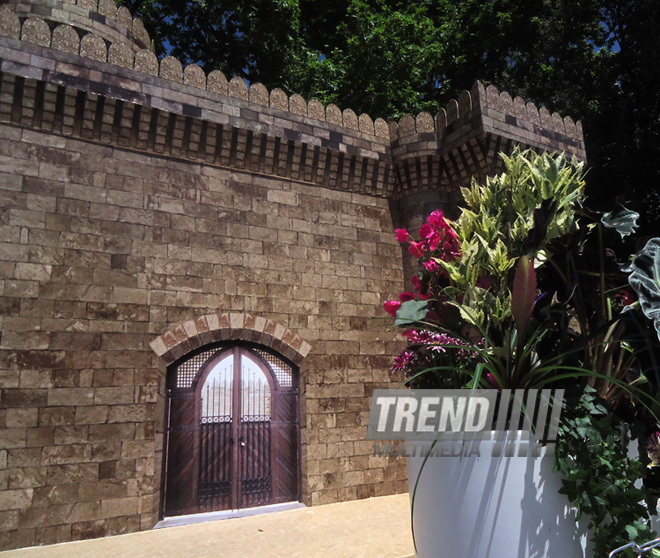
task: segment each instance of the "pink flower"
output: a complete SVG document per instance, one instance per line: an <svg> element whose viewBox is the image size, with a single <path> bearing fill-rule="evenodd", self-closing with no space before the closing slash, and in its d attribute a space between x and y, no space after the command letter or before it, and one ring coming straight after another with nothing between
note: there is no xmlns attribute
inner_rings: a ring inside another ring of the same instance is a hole
<svg viewBox="0 0 660 558"><path fill-rule="evenodd" d="M396 240L400 243L404 243L408 241L409 237L408 231L405 229L395 229L395 236Z"/></svg>
<svg viewBox="0 0 660 558"><path fill-rule="evenodd" d="M434 232L429 239L429 248L431 251L435 251L442 240L443 236L441 232Z"/></svg>
<svg viewBox="0 0 660 558"><path fill-rule="evenodd" d="M437 271L439 267L438 263L433 259L431 259L427 262L423 262L423 266L425 267L427 271L432 272Z"/></svg>
<svg viewBox="0 0 660 558"><path fill-rule="evenodd" d="M393 317L396 317L396 313L401 306L401 302L399 301L393 300L389 300L384 303L384 307L385 311Z"/></svg>
<svg viewBox="0 0 660 558"><path fill-rule="evenodd" d="M442 227L446 225L444 214L441 210L436 210L431 213L427 219L427 223L432 226L437 228Z"/></svg>
<svg viewBox="0 0 660 558"><path fill-rule="evenodd" d="M486 381L495 389L499 389L500 387L497 381L494 376L490 373L487 373L486 377Z"/></svg>
<svg viewBox="0 0 660 558"><path fill-rule="evenodd" d="M411 241L408 249L411 254L416 258L421 258L424 254L424 242L417 242Z"/></svg>
<svg viewBox="0 0 660 558"><path fill-rule="evenodd" d="M429 239L435 232L434 228L433 228L430 224L426 223L421 226L419 233L420 238L425 239Z"/></svg>
<svg viewBox="0 0 660 558"><path fill-rule="evenodd" d="M410 301L415 299L415 295L411 292L403 292L399 294L399 300L402 302Z"/></svg>
<svg viewBox="0 0 660 558"><path fill-rule="evenodd" d="M455 260L460 257L460 252L457 246L455 246L451 241L445 241L443 244L443 249L444 261L450 262Z"/></svg>
<svg viewBox="0 0 660 558"><path fill-rule="evenodd" d="M422 288L420 279L417 275L413 275L415 276L411 277L411 282L413 286L415 294L419 294L421 292L421 288Z"/></svg>
<svg viewBox="0 0 660 558"><path fill-rule="evenodd" d="M413 363L416 359L416 355L411 351L405 350L400 353L400 355L394 358L394 362L390 369L392 373L400 370L404 370L407 366Z"/></svg>
<svg viewBox="0 0 660 558"><path fill-rule="evenodd" d="M401 335L405 337L410 341L411 341L413 337L417 334L417 331L413 329L406 329L401 332Z"/></svg>

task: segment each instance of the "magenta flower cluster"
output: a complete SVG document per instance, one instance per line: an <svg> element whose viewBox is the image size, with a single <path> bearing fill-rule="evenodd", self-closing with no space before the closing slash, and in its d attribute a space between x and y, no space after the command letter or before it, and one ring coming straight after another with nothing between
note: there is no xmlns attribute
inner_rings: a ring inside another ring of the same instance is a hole
<svg viewBox="0 0 660 558"><path fill-rule="evenodd" d="M439 333L423 330L408 330L403 333L409 340L409 345L395 358L391 368L391 372L404 371L410 376L414 367L430 365L436 356L444 354L453 357L453 362L475 357L474 351L470 349L470 345L460 339L451 336L445 333Z"/></svg>
<svg viewBox="0 0 660 558"><path fill-rule="evenodd" d="M446 277L446 271L439 265L440 261L450 262L460 258L460 251L458 245L457 235L445 218L444 214L440 209L431 213L424 224L419 229L419 241L414 240L406 229L395 229L395 239L402 244L408 243L408 252L418 259L428 273ZM416 275L411 278L414 292L401 292L398 300L388 300L384 305L386 312L394 317L403 302L416 299L423 300L429 299L434 293L423 290L420 278Z"/></svg>

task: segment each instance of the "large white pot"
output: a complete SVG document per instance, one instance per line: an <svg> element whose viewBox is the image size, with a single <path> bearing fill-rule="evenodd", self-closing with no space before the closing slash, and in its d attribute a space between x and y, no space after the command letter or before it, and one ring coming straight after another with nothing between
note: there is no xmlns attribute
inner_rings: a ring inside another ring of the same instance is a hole
<svg viewBox="0 0 660 558"><path fill-rule="evenodd" d="M494 443L493 439L480 442L479 456L461 457L432 457L427 460L421 475L413 505L413 525L418 558L580 558L593 556L592 544L588 543L587 519L583 518L577 524L575 510L570 507L567 497L558 493L561 483L559 474L553 472L553 456L544 449L539 457L491 457ZM424 457L407 457L411 504L415 485ZM407 444L407 454L422 446L417 442Z"/></svg>

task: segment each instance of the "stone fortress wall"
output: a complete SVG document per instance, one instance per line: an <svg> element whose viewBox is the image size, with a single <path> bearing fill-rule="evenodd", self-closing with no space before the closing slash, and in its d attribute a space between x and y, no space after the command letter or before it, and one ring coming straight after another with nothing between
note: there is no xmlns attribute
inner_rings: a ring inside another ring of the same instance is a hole
<svg viewBox="0 0 660 558"><path fill-rule="evenodd" d="M515 144L585 156L580 124L478 83L434 116L426 113L392 122L272 90L191 65L184 68L171 56L158 62L143 24L110 0L19 0L0 6L0 550L149 529L158 521L161 499L165 379L168 365L195 348L222 339L252 340L273 348L300 367L302 501L314 505L406 491L405 464L399 459L372 457L373 445L364 440L371 390L396 385L387 369L402 343L382 310L382 303L400 292L414 267L393 238L393 227L416 228L433 208L454 214L461 185L499 170L498 153L510 151Z"/></svg>

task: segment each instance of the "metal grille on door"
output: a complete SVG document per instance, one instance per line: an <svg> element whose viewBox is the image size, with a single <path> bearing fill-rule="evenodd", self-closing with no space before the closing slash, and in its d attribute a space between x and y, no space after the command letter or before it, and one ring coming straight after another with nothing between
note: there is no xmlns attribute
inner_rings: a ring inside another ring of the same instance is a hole
<svg viewBox="0 0 660 558"><path fill-rule="evenodd" d="M210 511L231 508L231 457L233 384L233 355L229 355L215 365L201 389L200 446L198 500L200 511Z"/></svg>

